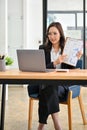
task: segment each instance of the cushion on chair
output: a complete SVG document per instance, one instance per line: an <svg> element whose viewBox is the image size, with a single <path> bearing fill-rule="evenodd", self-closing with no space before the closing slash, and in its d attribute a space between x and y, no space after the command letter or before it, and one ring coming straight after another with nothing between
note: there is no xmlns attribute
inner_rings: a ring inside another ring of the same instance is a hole
<svg viewBox="0 0 87 130"><path fill-rule="evenodd" d="M74 98L80 95L80 85L72 85L74 86L70 86L69 89L71 92L72 90L72 98Z"/></svg>

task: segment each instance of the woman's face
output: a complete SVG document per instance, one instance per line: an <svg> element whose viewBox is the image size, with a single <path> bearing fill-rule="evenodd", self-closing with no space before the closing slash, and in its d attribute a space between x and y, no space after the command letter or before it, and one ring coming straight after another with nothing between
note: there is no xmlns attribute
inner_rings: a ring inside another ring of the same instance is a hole
<svg viewBox="0 0 87 130"><path fill-rule="evenodd" d="M56 44L58 44L60 40L60 34L57 28L55 27L50 27L48 34L48 37L50 41L53 45Z"/></svg>

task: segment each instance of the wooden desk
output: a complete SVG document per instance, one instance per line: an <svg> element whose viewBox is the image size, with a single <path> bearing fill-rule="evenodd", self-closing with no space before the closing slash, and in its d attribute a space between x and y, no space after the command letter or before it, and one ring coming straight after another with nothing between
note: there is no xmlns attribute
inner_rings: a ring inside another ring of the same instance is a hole
<svg viewBox="0 0 87 130"><path fill-rule="evenodd" d="M1 115L0 126L0 130L4 130L4 123L5 107L5 102L6 88L6 84L28 84L32 83L37 84L35 83L42 84L54 84L61 85L59 84L63 85L61 84L76 85L74 84L86 85L87 83L87 70L83 70L77 69L71 70L68 72L59 72L53 71L55 72L51 72L45 73L47 72L40 73L42 72L20 72L19 70L13 69L15 70L8 70L4 72L0 72L0 84L2 84L2 93L1 108Z"/></svg>

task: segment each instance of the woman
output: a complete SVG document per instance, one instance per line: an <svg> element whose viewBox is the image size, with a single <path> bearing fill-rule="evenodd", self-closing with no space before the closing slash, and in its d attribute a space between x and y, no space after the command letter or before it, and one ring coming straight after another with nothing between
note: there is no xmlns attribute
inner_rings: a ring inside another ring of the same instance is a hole
<svg viewBox="0 0 87 130"><path fill-rule="evenodd" d="M55 130L62 130L59 120L58 116L59 108L59 102L64 101L67 99L68 90L68 86L53 86L51 85L47 86L45 85L40 87L39 100L39 107L38 111L39 115L39 123L38 130L44 130L45 123L46 125L47 123L47 119L50 114L51 114L53 121ZM63 63L63 62L66 57L66 55L62 55L65 43L65 38L63 30L61 24L58 22L54 22L50 24L47 30L47 35L46 44L39 47L40 49L44 49L46 62L46 67L49 68L63 68L73 69L74 67ZM82 55L82 53L81 51L77 53L78 60Z"/></svg>

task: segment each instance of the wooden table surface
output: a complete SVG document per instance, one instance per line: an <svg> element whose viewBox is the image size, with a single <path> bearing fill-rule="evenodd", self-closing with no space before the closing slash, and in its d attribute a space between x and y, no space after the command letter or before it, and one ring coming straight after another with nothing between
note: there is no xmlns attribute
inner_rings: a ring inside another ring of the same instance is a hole
<svg viewBox="0 0 87 130"><path fill-rule="evenodd" d="M53 79L57 80L62 79L70 79L74 80L72 79L81 80L79 79L83 80L87 80L87 69L83 69L79 70L81 69L76 69L70 70L67 72L56 72L55 70L52 72L22 72L16 69L10 69L12 70L7 70L3 72L0 72L0 79L48 79L52 80Z"/></svg>

